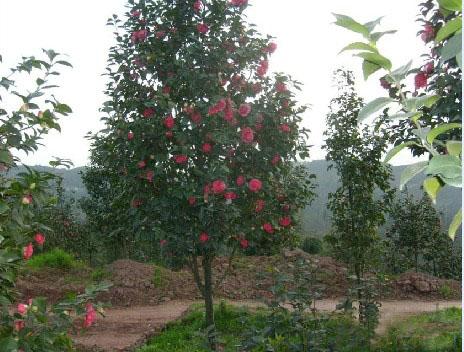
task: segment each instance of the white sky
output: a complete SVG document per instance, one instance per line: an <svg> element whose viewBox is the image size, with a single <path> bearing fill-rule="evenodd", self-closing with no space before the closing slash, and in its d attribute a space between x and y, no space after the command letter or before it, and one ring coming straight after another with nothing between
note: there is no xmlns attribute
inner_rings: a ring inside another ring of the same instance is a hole
<svg viewBox="0 0 464 352"><path fill-rule="evenodd" d="M312 130L309 143L315 146L311 150L311 160L325 158L320 148L323 143L322 134L325 128L325 116L330 99L335 95L332 85L332 72L341 65L354 70L358 77L360 94L367 100L385 94L378 84L378 74L367 83L362 80L361 62L349 54L337 55L344 45L361 38L332 24L333 20L332 12L349 15L363 23L385 15L381 29L398 29L398 33L380 40L380 49L393 59L393 67L401 66L411 59L421 64L420 55L425 49L423 43L415 36L421 24L415 22L419 1L393 0L386 1L370 0L336 0L316 2L305 0L248 0L251 4L246 13L250 22L256 24L261 33L275 36L278 48L270 60L270 70L288 73L304 84L303 91L298 97L300 102L313 105L304 118L304 125ZM125 0L82 0L78 1L62 0L0 0L0 52L7 67L14 65L22 56L39 55L42 48L51 48L68 56L75 69L63 68L59 81L61 88L56 92L61 101L69 104L74 112L71 116L62 120L62 133L52 133L43 140L44 146L36 153L24 159L25 163L46 165L53 155L71 159L77 167L88 163L89 143L83 136L89 131L98 131L102 126L98 110L105 99L103 93L106 78L101 76L104 71L109 48L113 43L112 29L106 26L106 21L112 14L125 12ZM406 153L395 158L395 164L403 164L412 161Z"/></svg>

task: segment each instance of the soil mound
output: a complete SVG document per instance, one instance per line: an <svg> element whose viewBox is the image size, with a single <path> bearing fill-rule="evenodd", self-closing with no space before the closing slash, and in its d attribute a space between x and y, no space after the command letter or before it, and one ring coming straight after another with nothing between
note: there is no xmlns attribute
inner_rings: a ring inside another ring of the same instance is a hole
<svg viewBox="0 0 464 352"><path fill-rule="evenodd" d="M450 299L454 298L456 299L461 297L461 282L454 280L441 279L427 274L415 272L407 272L400 275L397 279L392 282L392 287L396 297L401 298L427 297L431 299L438 298Z"/></svg>

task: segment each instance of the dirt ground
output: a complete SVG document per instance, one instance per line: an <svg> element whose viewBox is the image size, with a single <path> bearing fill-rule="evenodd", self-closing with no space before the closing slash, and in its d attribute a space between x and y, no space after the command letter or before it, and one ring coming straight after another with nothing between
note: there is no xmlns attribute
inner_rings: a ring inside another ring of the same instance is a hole
<svg viewBox="0 0 464 352"><path fill-rule="evenodd" d="M127 308L115 308L106 310L106 318L99 318L96 324L82 335L75 338L75 342L82 351L103 351L107 352L126 351L132 351L138 346L142 345L147 339L163 329L168 322L178 319L188 312L189 306L199 301L177 300L154 306L138 306ZM461 307L461 301L426 301L397 300L383 302L381 308L381 319L377 331L378 335L384 333L390 324L399 319L403 319L411 315L451 307ZM316 302L316 309L329 312L334 310L336 305L340 301L333 299L323 299ZM231 304L253 308L262 305L256 301L246 301L229 301Z"/></svg>

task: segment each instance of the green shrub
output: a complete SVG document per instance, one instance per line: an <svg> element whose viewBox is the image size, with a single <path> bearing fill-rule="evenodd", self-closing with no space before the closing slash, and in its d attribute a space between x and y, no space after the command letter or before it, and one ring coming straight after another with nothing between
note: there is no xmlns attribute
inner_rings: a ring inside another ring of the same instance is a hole
<svg viewBox="0 0 464 352"><path fill-rule="evenodd" d="M301 245L301 249L307 253L312 254L320 254L322 251L323 246L322 242L319 238L313 237L305 237Z"/></svg>
<svg viewBox="0 0 464 352"><path fill-rule="evenodd" d="M82 266L82 264L78 261L70 254L59 248L56 248L51 251L35 255L27 262L27 267L34 270L37 270L45 268L70 269L75 268Z"/></svg>
<svg viewBox="0 0 464 352"><path fill-rule="evenodd" d="M99 267L100 268L96 268L92 271L91 276L92 281L96 282L100 282L104 280L104 279L108 279L110 276L111 275L105 268Z"/></svg>

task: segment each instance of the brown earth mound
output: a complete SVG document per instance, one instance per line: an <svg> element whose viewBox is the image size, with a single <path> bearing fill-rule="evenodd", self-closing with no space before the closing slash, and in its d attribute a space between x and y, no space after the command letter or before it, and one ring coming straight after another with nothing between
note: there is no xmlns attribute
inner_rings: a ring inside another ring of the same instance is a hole
<svg viewBox="0 0 464 352"><path fill-rule="evenodd" d="M298 258L302 258L312 265L315 276L315 285L320 288L324 298L333 298L345 295L348 287L347 269L333 258L311 255L299 250L285 251L282 256L270 256L236 257L229 268L229 257L220 257L215 259L213 267L216 282L215 297L235 300L256 299L269 296L269 289L274 283L271 273L277 271L287 273L291 272L293 265ZM114 306L155 305L173 300L192 300L202 298L188 269L174 271L161 267L129 260L118 260L108 266L109 278L113 285L108 292L101 295L100 300L109 302ZM386 298L448 299L459 298L461 293L460 281L438 279L429 275L417 273L406 273L389 283ZM48 270L47 272L31 273L19 280L18 287L24 298L39 296L48 296L52 302L71 292L83 292L85 285L89 284L89 271L80 272L81 277L78 281L75 273L68 273L57 270Z"/></svg>
<svg viewBox="0 0 464 352"><path fill-rule="evenodd" d="M397 279L392 282L392 288L396 297L401 298L427 297L431 299L438 298L443 298L447 299L454 298L459 298L461 295L461 281L441 279L427 274L415 272L407 272L400 275Z"/></svg>

